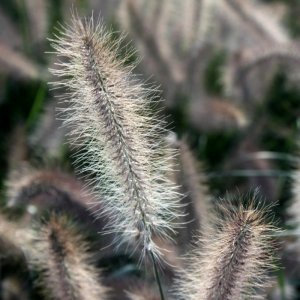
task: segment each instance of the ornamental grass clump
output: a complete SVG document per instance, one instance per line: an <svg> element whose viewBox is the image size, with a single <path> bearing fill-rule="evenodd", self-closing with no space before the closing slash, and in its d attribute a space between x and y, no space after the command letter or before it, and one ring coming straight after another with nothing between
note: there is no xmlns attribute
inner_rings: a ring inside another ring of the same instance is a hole
<svg viewBox="0 0 300 300"><path fill-rule="evenodd" d="M76 163L80 168L80 172L88 177L95 194L94 198L99 198L97 217L107 220L107 226L102 233L113 234L117 246L125 245L132 252L138 250L140 254L140 262L147 254L152 261L161 299L165 299L157 265L165 250L155 241L163 239L168 240L176 236L174 229L178 223L188 228L183 214L178 213L178 209L184 210L176 185L172 183L173 166L175 154L165 139L167 133L164 123L153 110L153 103L158 100L150 96L155 90L144 85L133 73L134 66L127 64L127 57L122 58L118 55L123 39L113 39L100 22L94 24L93 19L80 19L73 14L71 25L62 28L52 43L59 61L52 72L59 80L53 83L54 87L63 89L61 98L65 108L61 111L65 126L69 129L69 140L78 153ZM235 208L225 202L222 217L211 223L204 218L200 227L203 232L196 250L190 255L191 263L178 281L175 298L190 299L243 299L250 296L267 282L265 268L271 260L270 249L270 233L274 228L263 221L265 212L255 209L253 205L245 207L240 204ZM202 205L201 214L214 217L207 211L210 205ZM195 198L190 200L198 208L202 199ZM188 186L189 194L194 189ZM198 185L199 181L191 184Z"/></svg>

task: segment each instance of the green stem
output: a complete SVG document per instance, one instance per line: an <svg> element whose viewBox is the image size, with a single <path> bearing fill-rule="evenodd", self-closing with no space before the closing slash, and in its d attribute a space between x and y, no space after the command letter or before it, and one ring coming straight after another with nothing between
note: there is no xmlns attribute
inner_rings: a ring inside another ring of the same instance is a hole
<svg viewBox="0 0 300 300"><path fill-rule="evenodd" d="M156 261L152 252L153 251L150 251L150 255L152 260L155 276L157 284L158 284L160 295L161 300L165 300L164 294L163 291L161 282L160 277L159 275L157 266Z"/></svg>

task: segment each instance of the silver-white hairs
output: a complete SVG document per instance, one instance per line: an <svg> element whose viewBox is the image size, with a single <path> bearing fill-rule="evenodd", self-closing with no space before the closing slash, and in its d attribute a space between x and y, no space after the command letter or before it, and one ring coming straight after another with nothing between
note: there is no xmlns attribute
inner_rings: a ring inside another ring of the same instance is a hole
<svg viewBox="0 0 300 300"><path fill-rule="evenodd" d="M269 271L274 267L271 254L274 246L272 240L272 236L276 231L275 227L266 218L266 211L262 209L257 209L252 202L247 206L240 205L237 207L231 207L228 202L225 207L222 203L219 207L221 213L215 220L211 227L204 231L199 243L190 256L188 265L182 272L178 281L175 287L176 294L181 299L225 300L248 299L264 299L265 290L270 284Z"/></svg>
<svg viewBox="0 0 300 300"><path fill-rule="evenodd" d="M86 162L81 172L93 174L95 191L102 194L104 210L100 213L109 217L109 231L116 232L120 237L119 243L132 243L142 247L143 254L149 250L154 256L159 256L159 250L153 241L152 236L157 234L167 238L173 229L174 221L177 217L178 195L175 187L165 175L171 167L171 157L167 156L163 136L165 132L162 122L153 114L149 104L149 95L153 90L146 88L132 73L133 66L124 66L126 58L118 59L118 51L120 47L121 41L112 42L112 37L98 21L95 25L93 19L87 20L81 20L74 15L71 25L65 28L61 35L52 41L57 54L61 59L56 70L51 71L59 77L59 82L53 83L55 87L63 86L67 89L64 98L68 105L64 112L65 124L71 127L71 140L73 144L79 144L85 148L84 154L78 155L77 163Z"/></svg>

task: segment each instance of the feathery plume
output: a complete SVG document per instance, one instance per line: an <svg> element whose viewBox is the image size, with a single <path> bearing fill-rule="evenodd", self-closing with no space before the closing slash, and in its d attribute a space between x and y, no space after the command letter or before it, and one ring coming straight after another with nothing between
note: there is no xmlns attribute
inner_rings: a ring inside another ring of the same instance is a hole
<svg viewBox="0 0 300 300"><path fill-rule="evenodd" d="M93 219L92 216L92 212L88 212L89 204L94 201L95 198L91 197L81 182L75 179L74 177L57 170L45 169L35 170L28 166L14 170L10 175L6 183L8 201L7 206L10 208L25 208L30 215L41 215L50 211L62 211L76 218L86 222Z"/></svg>
<svg viewBox="0 0 300 300"><path fill-rule="evenodd" d="M26 167L13 170L10 175L6 183L7 191L7 207L11 210L21 209L27 212L22 215L22 221L25 225L29 223L34 219L38 219L52 212L67 215L80 224L84 229L88 231L91 237L99 233L103 233L106 223L105 218L95 218L93 214L102 207L101 199L94 197L81 181L70 175L58 170L52 169L45 169L35 170L28 166ZM111 255L112 247L112 242L114 238L113 234L105 234L93 244L94 249L101 249L101 256ZM91 207L91 204L97 202L97 203Z"/></svg>
<svg viewBox="0 0 300 300"><path fill-rule="evenodd" d="M227 100L228 99L216 98L209 98L205 100L200 102L194 101L190 103L187 113L190 121L191 126L201 131L209 132L221 130L231 130L237 128L242 128L246 127L249 123L247 117L241 108Z"/></svg>
<svg viewBox="0 0 300 300"><path fill-rule="evenodd" d="M27 260L23 249L30 249L31 236L21 223L11 221L4 215L0 212L0 284L0 299L23 299L22 295L26 295L26 287L28 288L30 275L30 271L28 267ZM12 278L18 279L17 282L13 281L15 283L19 282L22 286L14 286L13 290L10 290L10 283ZM8 298L14 296L12 295L15 294L15 298Z"/></svg>
<svg viewBox="0 0 300 300"><path fill-rule="evenodd" d="M225 0L220 8L224 8L224 5L228 5L232 11L240 20L240 26L245 27L248 32L250 37L255 38L261 43L259 44L268 43L288 43L290 39L287 33L276 18L275 15L266 10L266 7L260 3L256 1Z"/></svg>
<svg viewBox="0 0 300 300"><path fill-rule="evenodd" d="M82 238L70 225L65 217L60 217L52 215L46 224L43 224L36 233L34 239L33 246L29 253L29 260L31 265L41 272L41 282L38 283L43 287L45 294L51 294L51 299L62 299L71 300L78 299L82 300L87 299L91 300L96 299L107 299L107 295L108 289L101 285L99 273L97 269L92 265L92 256L89 254L87 245Z"/></svg>
<svg viewBox="0 0 300 300"><path fill-rule="evenodd" d="M72 202L77 203L87 209L88 205L94 200L90 196L87 190L84 189L84 184L72 176L61 171L53 169L43 169L37 170L27 165L22 168L15 169L10 175L6 183L7 190L8 206L12 207L16 206L19 207L31 205L35 205L37 209L44 206L45 210L51 207L56 207L60 206L63 210L63 206L68 202Z"/></svg>
<svg viewBox="0 0 300 300"><path fill-rule="evenodd" d="M205 231L202 241L194 251L190 257L190 262L189 266L181 275L179 282L178 295L184 299L222 300L237 299L260 298L259 294L257 290L261 290L268 285L267 274L266 270L271 267L272 257L270 254L272 248L271 239L271 233L275 230L273 226L265 222L265 212L255 209L252 203L247 208L241 205L237 208L229 207L220 207L222 214L213 226Z"/></svg>
<svg viewBox="0 0 300 300"><path fill-rule="evenodd" d="M77 164L83 161L87 162L82 172L95 174L94 181L96 192L102 194L104 207L103 214L110 218L109 227L111 232L118 232L121 237L118 242L131 242L142 246L143 252L150 251L154 256L159 254L159 250L153 242L152 235L156 233L167 238L176 218L177 194L176 190L172 183L164 176L165 170L170 168L169 163L165 158L162 146L163 125L151 111L148 96L151 91L142 85L132 73L132 66L124 66L125 59L118 59L118 51L121 41L112 42L111 36L100 23L94 25L93 19L83 21L74 15L71 26L67 27L62 35L55 40L53 46L58 56L64 60L57 64L62 68L51 71L62 80L54 85L66 87L68 91L65 97L70 104L66 111L65 124L71 126L72 132L71 137L73 144L79 143L85 148L86 152L78 157Z"/></svg>
<svg viewBox="0 0 300 300"><path fill-rule="evenodd" d="M262 99L266 93L271 81L278 70L285 70L290 80L298 82L297 76L294 75L298 73L300 59L298 46L294 44L282 45L273 44L272 47L263 47L259 46L238 52L228 60L224 70L222 79L227 95L236 99L242 99L244 102L251 103L257 99Z"/></svg>
<svg viewBox="0 0 300 300"><path fill-rule="evenodd" d="M37 285L41 286L46 295L51 295L51 299L81 300L88 299L106 299L108 289L102 286L100 280L99 271L92 265L93 259L92 254L88 253L89 248L82 238L70 224L65 216L58 216L52 215L47 223L35 229L29 227L25 228L21 228L21 224L15 223L8 220L3 216L0 217L0 259L2 253L9 256L10 260L18 258L18 268L20 268L20 263L25 266L25 259L30 269L37 269L41 274L41 278L37 281Z"/></svg>

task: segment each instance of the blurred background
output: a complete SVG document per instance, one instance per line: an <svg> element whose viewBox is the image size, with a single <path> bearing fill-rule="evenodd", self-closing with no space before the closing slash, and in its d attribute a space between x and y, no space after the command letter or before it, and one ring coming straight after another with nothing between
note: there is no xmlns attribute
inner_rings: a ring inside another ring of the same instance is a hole
<svg viewBox="0 0 300 300"><path fill-rule="evenodd" d="M56 116L56 91L51 90L48 85L53 79L48 70L53 66L55 58L51 53L50 39L59 32L54 28L69 21L72 9L78 11L79 15L99 17L113 33L113 39L125 32L124 49L120 56L128 55L128 63L136 62L137 66L135 71L152 84L159 86L158 96L166 100L160 103L162 112L168 119L169 127L179 140L184 140L201 166L197 169L205 179L211 198L218 199L226 194L233 195L258 188L267 203L278 203L273 209L280 227L286 230L283 236L282 256L277 274L278 288L270 293L270 299L300 299L300 248L298 224L300 220L300 169L299 142L300 110L300 0L151 0L0 0L0 169L1 205L5 206L6 201L5 184L10 172L26 161L36 166L57 166L72 170L71 150L65 143L65 129L60 128L61 122Z"/></svg>

